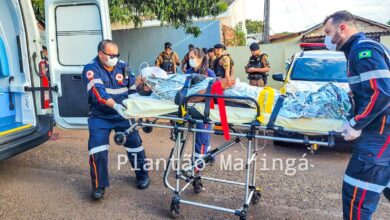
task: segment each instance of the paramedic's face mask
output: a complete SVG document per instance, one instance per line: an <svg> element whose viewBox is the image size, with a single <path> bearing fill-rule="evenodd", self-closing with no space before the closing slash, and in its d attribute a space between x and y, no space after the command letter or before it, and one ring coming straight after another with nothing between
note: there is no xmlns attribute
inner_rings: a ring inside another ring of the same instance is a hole
<svg viewBox="0 0 390 220"><path fill-rule="evenodd" d="M343 32L343 31L345 28L345 24L342 24L336 27L333 23L332 25L332 19L329 19L325 25L325 36L324 43L327 49L330 50L340 50L341 47L344 43L343 36L342 38Z"/></svg>
<svg viewBox="0 0 390 220"><path fill-rule="evenodd" d="M195 68L200 67L201 63L202 62L200 58L195 55L194 51L191 51L189 55L189 63L192 68Z"/></svg>
<svg viewBox="0 0 390 220"><path fill-rule="evenodd" d="M108 67L112 67L116 66L118 62L118 58L120 55L118 51L118 48L114 45L107 45L104 52L103 50L99 52L99 55L100 59L104 65Z"/></svg>

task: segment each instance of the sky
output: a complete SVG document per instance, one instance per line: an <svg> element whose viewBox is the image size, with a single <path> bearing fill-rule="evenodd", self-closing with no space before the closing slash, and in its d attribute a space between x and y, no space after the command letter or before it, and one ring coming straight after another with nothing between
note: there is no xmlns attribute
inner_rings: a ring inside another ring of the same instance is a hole
<svg viewBox="0 0 390 220"><path fill-rule="evenodd" d="M326 16L331 14L336 11L343 10L347 10L356 15L372 20L383 23L385 23L390 20L390 0L270 0L270 20L271 34L279 33L284 31L293 32L298 32L304 30L322 22ZM264 0L245 0L246 12L246 18L258 20L263 20L263 12Z"/></svg>

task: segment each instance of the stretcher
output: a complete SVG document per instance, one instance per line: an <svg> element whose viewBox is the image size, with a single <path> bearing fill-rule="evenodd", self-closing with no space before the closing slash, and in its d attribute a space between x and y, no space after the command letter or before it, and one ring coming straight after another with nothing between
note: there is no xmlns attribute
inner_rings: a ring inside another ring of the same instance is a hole
<svg viewBox="0 0 390 220"><path fill-rule="evenodd" d="M194 94L185 98L184 102L178 105L168 101L152 99L142 96L132 95L122 103L127 107L126 115L132 123L130 128L125 133L116 133L114 139L117 144L123 144L127 134L141 128L150 133L155 128L171 129L171 138L175 143L171 151L164 175L164 183L173 193L170 210L173 217L177 217L180 213L180 205L183 204L216 210L233 214L242 219L246 219L250 204L255 204L259 202L261 195L261 190L256 184L256 176L257 156L259 149L258 140L272 140L303 144L313 146L334 146L335 138L340 134L333 132L342 126L343 120L317 119L290 119L276 116L275 110L268 114L261 113L264 107L259 106L258 101L248 97L235 97L212 94ZM213 162L215 157L245 139L247 139L245 165L245 179L241 182L216 178L200 175L196 168L204 167ZM201 193L204 181L208 181L243 187L244 194L241 207L234 209L183 199L182 193L192 186L195 193ZM183 158L183 153L188 146L187 140L189 135L195 136L198 132L225 136L226 142L220 146L213 148L201 158L195 161L195 138L193 138L191 164L182 168ZM226 115L228 120L227 129L224 125L219 106L210 107L210 100L246 100L254 103L255 108L248 108L226 107ZM305 134L303 139L298 139L270 136L264 131L268 130L275 131L297 132ZM212 130L196 129L196 123L206 123L212 125ZM327 136L327 141L320 141L312 139L312 135ZM194 98L204 98L206 103L189 103ZM173 179L172 183L172 172L174 172ZM167 120L171 123L166 124Z"/></svg>

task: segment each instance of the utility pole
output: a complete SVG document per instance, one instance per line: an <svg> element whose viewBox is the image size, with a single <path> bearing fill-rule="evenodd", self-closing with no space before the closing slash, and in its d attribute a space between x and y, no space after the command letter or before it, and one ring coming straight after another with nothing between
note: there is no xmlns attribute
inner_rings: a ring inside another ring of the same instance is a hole
<svg viewBox="0 0 390 220"><path fill-rule="evenodd" d="M265 43L266 44L270 42L269 36L270 24L270 0L264 0L264 10L263 27L263 43Z"/></svg>

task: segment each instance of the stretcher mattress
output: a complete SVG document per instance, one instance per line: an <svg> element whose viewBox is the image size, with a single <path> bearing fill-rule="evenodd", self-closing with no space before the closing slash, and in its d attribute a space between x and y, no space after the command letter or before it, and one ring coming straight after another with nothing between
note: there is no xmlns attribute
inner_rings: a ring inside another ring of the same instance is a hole
<svg viewBox="0 0 390 220"><path fill-rule="evenodd" d="M161 116L176 112L178 111L178 105L166 100L159 100L143 96L136 95L132 95L122 103L127 107L126 116L130 118L149 118ZM306 118L294 119L278 116L275 125L299 132L305 133L326 132L338 130L343 125L343 120L316 118ZM232 107L227 106L226 109L228 123L239 124L251 123L256 117L256 109ZM220 120L218 105L215 105L215 109L211 109L209 118L215 122L219 122ZM192 104L200 113L204 113L204 103ZM270 114L264 114L264 118L263 125L267 124L269 120Z"/></svg>

